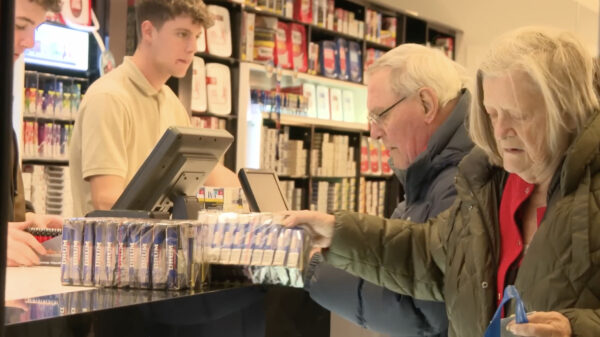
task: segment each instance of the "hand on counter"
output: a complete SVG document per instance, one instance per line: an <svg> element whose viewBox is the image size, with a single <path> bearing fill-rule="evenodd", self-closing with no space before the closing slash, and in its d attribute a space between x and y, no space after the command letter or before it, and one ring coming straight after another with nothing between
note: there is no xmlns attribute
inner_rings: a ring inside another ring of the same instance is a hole
<svg viewBox="0 0 600 337"><path fill-rule="evenodd" d="M7 247L8 245L7 256L7 266L27 266L38 265L40 262L38 254L43 255L47 253L45 248L31 234L25 231L26 228L35 225L29 221L23 222L9 222L8 226Z"/></svg>

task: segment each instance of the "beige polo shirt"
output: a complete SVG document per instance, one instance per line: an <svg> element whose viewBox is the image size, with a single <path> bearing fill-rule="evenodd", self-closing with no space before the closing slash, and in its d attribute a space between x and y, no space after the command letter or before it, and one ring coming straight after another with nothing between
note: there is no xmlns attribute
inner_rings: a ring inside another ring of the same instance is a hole
<svg viewBox="0 0 600 337"><path fill-rule="evenodd" d="M165 85L158 91L151 85L129 57L125 57L123 64L99 79L90 86L81 104L75 123L69 149L70 174L75 216L82 216L93 210L90 185L86 179L95 175L113 175L123 177L128 184L166 129L170 126L190 126L189 115L173 91Z"/></svg>

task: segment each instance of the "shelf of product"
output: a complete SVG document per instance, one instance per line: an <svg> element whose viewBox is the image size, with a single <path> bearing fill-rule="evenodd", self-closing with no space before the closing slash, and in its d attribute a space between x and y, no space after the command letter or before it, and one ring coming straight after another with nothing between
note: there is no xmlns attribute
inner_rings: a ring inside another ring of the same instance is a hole
<svg viewBox="0 0 600 337"><path fill-rule="evenodd" d="M283 125L294 126L299 126L308 127L313 126L325 128L334 130L349 131L366 131L368 127L364 124L345 122L326 120L322 119L299 116L289 115L283 115L283 114L279 116L279 123ZM263 119L277 121L277 116L267 113L263 113Z"/></svg>
<svg viewBox="0 0 600 337"><path fill-rule="evenodd" d="M357 162L355 158L356 148L350 145L350 136L346 135L338 135L321 132L316 132L313 136L311 147L309 168L312 176L321 176L325 177L329 176L342 177L355 177L357 170Z"/></svg>
<svg viewBox="0 0 600 337"><path fill-rule="evenodd" d="M374 181L366 180L363 176L359 180L359 197L358 212L379 216L384 216L385 207L386 181Z"/></svg>
<svg viewBox="0 0 600 337"><path fill-rule="evenodd" d="M66 120L74 120L82 98L82 85L87 86L88 79L63 76L33 71L25 71L25 77L24 100L22 115L24 117L36 117L49 119Z"/></svg>
<svg viewBox="0 0 600 337"><path fill-rule="evenodd" d="M318 38L320 41L309 41L307 36L306 27L300 24L280 21L273 17L256 15L244 12L243 17L243 24L246 29L242 30L241 41L241 52L242 60L261 63L284 69L293 69L301 73L308 72L312 74L319 74L329 78L341 79L359 83L362 81L362 47L358 38L316 27L313 28L312 38Z"/></svg>
<svg viewBox="0 0 600 337"><path fill-rule="evenodd" d="M267 65L256 63L246 62L242 62L243 66L247 67L250 71L260 73L270 78L286 78L293 80L318 84L348 88L353 88L359 90L366 90L366 85L361 83L338 79L324 76L305 73L284 69L278 69Z"/></svg>
<svg viewBox="0 0 600 337"><path fill-rule="evenodd" d="M198 128L221 129L226 129L227 120L214 116L191 116L191 123L192 127Z"/></svg>
<svg viewBox="0 0 600 337"><path fill-rule="evenodd" d="M356 210L356 178L343 178L336 181L313 181L311 187L312 192L311 195L309 209L322 212L332 212L338 210Z"/></svg>
<svg viewBox="0 0 600 337"><path fill-rule="evenodd" d="M67 160L68 154L68 147L73 127L73 124L68 123L54 122L38 120L31 120L25 119L23 122L23 130L22 134L23 140L23 144L22 157L24 161L31 160Z"/></svg>
<svg viewBox="0 0 600 337"><path fill-rule="evenodd" d="M361 135L368 131L366 101L367 93L365 72L373 62L395 46L408 42L449 47L451 43L442 38L455 38L456 30L435 24L403 12L386 9L369 1L353 0L250 0L226 1L208 0L208 4L220 6L227 10L231 25L230 34L233 38L232 54L227 58L207 54L203 61L230 65L234 105L231 110L237 116L235 160L236 168L273 168L280 177L294 181L294 187L305 190L304 207L309 206L312 199L312 185L316 182L333 183L340 179L355 179L356 191L360 177L385 182L392 173L388 162L389 154L378 141L366 140L366 156L361 155ZM329 167L310 164L316 134L329 131L337 135L346 134L351 136L348 152L343 154L355 161L354 168L341 173L327 171ZM194 114L209 111L210 94L193 108ZM311 135L308 139L298 134L293 130L304 130ZM301 152L308 150L305 167L296 163L304 162ZM198 88L208 81L197 78ZM289 143L290 151L282 145L284 140ZM280 161L290 161L292 168ZM310 171L319 168L325 172Z"/></svg>
<svg viewBox="0 0 600 337"><path fill-rule="evenodd" d="M261 149L260 140L264 121L269 120L282 125L302 127L307 128L316 127L324 129L359 132L369 130L366 121L366 87L360 84L297 73L287 70L283 70L279 72L269 72L264 65L242 62L240 66L240 85L238 105L237 137L242 140L237 142L236 157L237 168L246 167L260 168Z"/></svg>
<svg viewBox="0 0 600 337"><path fill-rule="evenodd" d="M366 176L389 176L393 174L391 167L389 163L390 157L389 149L386 148L380 139L376 140L368 137L362 137L360 147L360 174Z"/></svg>
<svg viewBox="0 0 600 337"><path fill-rule="evenodd" d="M365 39L382 45L391 48L396 47L397 21L397 16L387 16L380 12L370 9L366 9L366 26Z"/></svg>
<svg viewBox="0 0 600 337"><path fill-rule="evenodd" d="M253 112L278 112L285 115L309 118L313 120L301 120L291 119L289 123L308 123L317 124L322 123L323 126L340 126L347 129L367 130L366 117L366 86L350 82L285 71L269 72L264 66L251 63L243 62L241 69L242 75L248 75L250 94L250 107ZM244 97L240 97L240 103L246 102ZM240 105L240 111L248 107Z"/></svg>
<svg viewBox="0 0 600 337"><path fill-rule="evenodd" d="M23 175L24 193L25 199L31 202L36 212L44 214L54 214L67 217L73 215L73 210L71 189L69 167L63 166L29 165L23 165Z"/></svg>
<svg viewBox="0 0 600 337"><path fill-rule="evenodd" d="M300 187L296 187L296 182L293 180L280 180L280 186L286 200L287 200L289 208L293 210L303 210L302 202L304 198L305 189Z"/></svg>
<svg viewBox="0 0 600 337"><path fill-rule="evenodd" d="M272 128L263 125L261 139L261 147L260 168L265 169L270 169L276 172L278 175L295 177L307 175L307 165L308 151L305 147L303 139L290 139L290 127L284 127L280 130Z"/></svg>

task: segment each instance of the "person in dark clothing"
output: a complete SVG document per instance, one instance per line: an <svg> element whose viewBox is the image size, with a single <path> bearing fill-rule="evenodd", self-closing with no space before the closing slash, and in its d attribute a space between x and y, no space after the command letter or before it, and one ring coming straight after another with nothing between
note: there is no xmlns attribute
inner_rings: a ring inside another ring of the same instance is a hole
<svg viewBox="0 0 600 337"><path fill-rule="evenodd" d="M393 213L392 218L409 219L416 222L424 222L450 207L456 196L454 180L458 164L473 146L464 123L470 104L470 93L466 90L462 68L439 52L419 45L405 44L387 53L369 68L368 94L369 120L371 127L371 137L382 139L386 147L390 149L392 167L405 192L404 199ZM320 254L316 254L311 261L314 268L307 283L311 297L322 306L363 327L394 336L446 336L448 323L444 303L416 300L376 285L322 262ZM379 106L383 102L390 102L391 106Z"/></svg>
<svg viewBox="0 0 600 337"><path fill-rule="evenodd" d="M35 214L30 204L25 203L23 185L18 157L17 139L13 131L11 147L12 154L8 163L12 173L9 194L9 199L12 205L9 209L9 217L7 243L7 265L12 266L27 265L27 266L39 264L38 254L42 255L46 253L45 248L30 234L24 231L27 227L53 227L58 228L62 227L62 218L51 215ZM46 11L59 12L61 8L61 0L15 0L15 20L13 58L15 62L27 48L33 48L35 41L34 36L36 27L45 21Z"/></svg>
<svg viewBox="0 0 600 337"><path fill-rule="evenodd" d="M284 226L302 225L313 240L315 246L324 249L323 257L327 263L402 294L425 300L445 301L451 337L476 337L507 334L519 336L597 336L600 329L600 297L592 295L600 293L598 253L600 249L600 151L600 106L594 84L594 63L586 47L570 32L542 27L523 27L505 34L492 42L478 69L473 92L474 96L468 119L469 135L476 145L458 166L455 183L457 196L450 208L423 224L401 219L389 219L340 211L333 215L307 211L287 212ZM516 322L511 316L516 312L514 303L504 306L515 289L521 294L522 308L528 311L526 320Z"/></svg>

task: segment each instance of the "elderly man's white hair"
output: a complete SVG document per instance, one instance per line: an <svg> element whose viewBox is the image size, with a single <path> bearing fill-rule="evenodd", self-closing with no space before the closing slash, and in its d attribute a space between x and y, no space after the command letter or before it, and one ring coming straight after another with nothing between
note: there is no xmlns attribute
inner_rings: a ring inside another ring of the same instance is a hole
<svg viewBox="0 0 600 337"><path fill-rule="evenodd" d="M457 97L460 91L467 84L464 68L450 59L440 51L417 44L403 44L388 52L372 64L367 71L368 76L381 70L390 71L390 84L394 93L400 96L414 93L422 87L429 87L437 94L440 108L445 106L448 102Z"/></svg>

